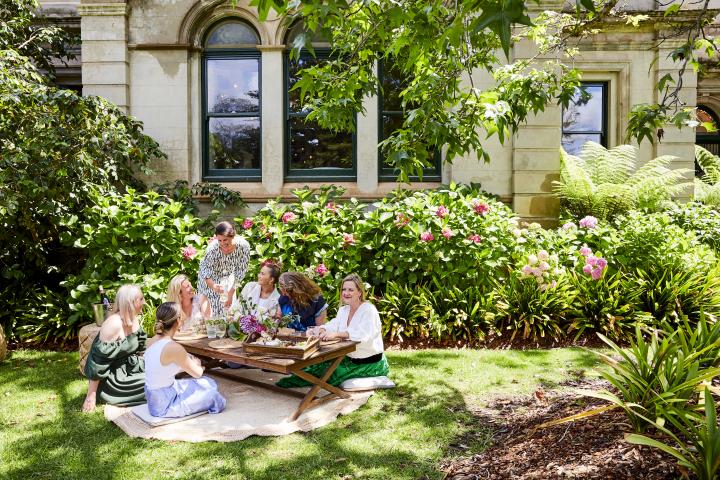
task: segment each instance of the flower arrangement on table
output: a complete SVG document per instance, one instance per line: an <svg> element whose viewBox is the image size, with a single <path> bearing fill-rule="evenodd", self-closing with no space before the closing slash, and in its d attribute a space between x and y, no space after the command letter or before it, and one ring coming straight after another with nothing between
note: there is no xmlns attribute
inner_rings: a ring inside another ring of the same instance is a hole
<svg viewBox="0 0 720 480"><path fill-rule="evenodd" d="M230 307L227 314L228 328L228 334L232 339L243 341L252 342L261 337L270 340L274 338L280 328L290 323L294 320L293 315L288 315L278 318L274 314L276 310L269 311L264 308L259 307L252 302L245 299L240 299L237 303Z"/></svg>

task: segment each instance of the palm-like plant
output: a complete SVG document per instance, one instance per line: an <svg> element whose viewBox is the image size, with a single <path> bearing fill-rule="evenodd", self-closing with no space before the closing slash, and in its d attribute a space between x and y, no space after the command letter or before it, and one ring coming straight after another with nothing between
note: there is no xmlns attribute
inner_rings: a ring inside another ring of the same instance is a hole
<svg viewBox="0 0 720 480"><path fill-rule="evenodd" d="M560 181L555 183L556 194L560 197L564 207L572 216L581 217L589 215L604 219L634 209L643 209L649 211L658 211L662 203L677 195L690 186L684 179L691 171L687 169L672 169L668 167L675 157L669 156L658 157L637 168L637 148L630 145L623 145L610 149L594 142L587 142L583 147L579 156L570 155L561 149L561 172Z"/></svg>
<svg viewBox="0 0 720 480"><path fill-rule="evenodd" d="M704 148L696 144L695 149L696 160L705 174L700 178L695 178L695 200L705 204L720 207L720 158Z"/></svg>

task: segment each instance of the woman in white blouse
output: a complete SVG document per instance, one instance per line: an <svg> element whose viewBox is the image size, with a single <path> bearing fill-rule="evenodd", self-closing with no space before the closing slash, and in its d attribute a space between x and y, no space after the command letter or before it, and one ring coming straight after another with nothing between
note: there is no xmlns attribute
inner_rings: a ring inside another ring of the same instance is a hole
<svg viewBox="0 0 720 480"><path fill-rule="evenodd" d="M343 306L339 309L336 317L313 332L317 334L323 341L338 339L343 341L348 340L358 342L355 351L347 355L329 378L328 383L337 387L343 382L351 378L386 376L390 370L384 354L381 325L379 314L375 306L371 303L365 300L365 293L362 280L357 274L351 274L343 279L340 295ZM294 375L280 380L276 384L286 388L310 386L308 382ZM306 368L305 371L317 377L321 377L331 362L324 362Z"/></svg>
<svg viewBox="0 0 720 480"><path fill-rule="evenodd" d="M280 294L276 288L280 274L280 266L272 260L267 260L262 263L260 271L258 275L257 282L249 282L243 287L239 297L254 306L259 310L265 312L270 316L274 316L278 308L278 301ZM232 307L239 307L239 299L235 296ZM255 314L259 313L256 310Z"/></svg>

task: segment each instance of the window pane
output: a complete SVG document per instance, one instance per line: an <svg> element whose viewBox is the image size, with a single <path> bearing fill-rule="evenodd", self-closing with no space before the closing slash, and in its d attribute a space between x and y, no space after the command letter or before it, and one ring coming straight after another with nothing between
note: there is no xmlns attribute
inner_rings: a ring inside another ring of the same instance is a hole
<svg viewBox="0 0 720 480"><path fill-rule="evenodd" d="M398 74L392 66L394 64L388 64L387 61L384 65L382 82L383 106L383 111L402 111L402 107L401 103L400 94L407 86L407 82Z"/></svg>
<svg viewBox="0 0 720 480"><path fill-rule="evenodd" d="M336 133L320 128L316 122L306 122L304 118L298 117L290 117L289 122L290 148L290 169L302 169L343 168L347 169L352 168L353 143L351 134L343 132Z"/></svg>
<svg viewBox="0 0 720 480"><path fill-rule="evenodd" d="M260 169L260 119L256 117L249 118L210 118L208 139L209 147L209 169Z"/></svg>
<svg viewBox="0 0 720 480"><path fill-rule="evenodd" d="M583 145L588 141L592 141L597 143L601 143L601 134L566 134L568 133L562 135L562 146L568 154L578 155Z"/></svg>
<svg viewBox="0 0 720 480"><path fill-rule="evenodd" d="M259 59L208 59L207 64L207 104L209 113L246 113L259 111L259 100L258 79Z"/></svg>
<svg viewBox="0 0 720 480"><path fill-rule="evenodd" d="M579 92L576 94L568 107L563 113L563 132L580 131L585 131L602 132L603 128L603 105L605 101L603 98L603 87L599 85L590 85L585 88L589 98L582 99Z"/></svg>
<svg viewBox="0 0 720 480"><path fill-rule="evenodd" d="M255 45L260 43L258 35L252 27L242 22L233 21L222 23L215 27L208 36L206 41L205 46L209 48L231 48L247 44Z"/></svg>
<svg viewBox="0 0 720 480"><path fill-rule="evenodd" d="M323 58L301 57L302 58L290 60L288 67L288 91L289 111L292 113L297 113L301 112L308 113L307 109L303 111L300 101L300 90L291 91L292 88L299 79L300 78L298 72L302 69L316 65L322 62Z"/></svg>

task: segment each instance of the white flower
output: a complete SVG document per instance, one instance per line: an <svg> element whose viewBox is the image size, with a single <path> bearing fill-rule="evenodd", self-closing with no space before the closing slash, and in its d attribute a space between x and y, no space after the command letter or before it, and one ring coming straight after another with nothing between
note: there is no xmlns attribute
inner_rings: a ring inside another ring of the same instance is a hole
<svg viewBox="0 0 720 480"><path fill-rule="evenodd" d="M528 263L529 265L533 265L537 263L538 262L538 258L536 255L532 254L528 256Z"/></svg>
<svg viewBox="0 0 720 480"><path fill-rule="evenodd" d="M540 250L537 255L538 259L542 261L547 261L549 258L549 253L545 250Z"/></svg>
<svg viewBox="0 0 720 480"><path fill-rule="evenodd" d="M549 260L550 261L554 263L558 263L559 262L559 258L557 254L552 254L554 255L550 255Z"/></svg>
<svg viewBox="0 0 720 480"><path fill-rule="evenodd" d="M544 261L543 261L539 264L539 268L544 271L546 271L550 269L550 264Z"/></svg>

